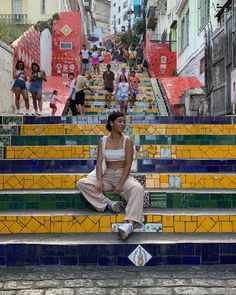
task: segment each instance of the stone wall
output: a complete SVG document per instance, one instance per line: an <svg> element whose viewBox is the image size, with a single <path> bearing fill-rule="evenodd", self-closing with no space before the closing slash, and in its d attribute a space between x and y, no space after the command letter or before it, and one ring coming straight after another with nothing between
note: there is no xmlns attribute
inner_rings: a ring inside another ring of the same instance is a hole
<svg viewBox="0 0 236 295"><path fill-rule="evenodd" d="M13 64L13 49L2 41L0 39L0 78L0 88L1 92L0 99L0 114L12 113L14 102L13 98L13 94L10 89L10 82L14 79L12 78Z"/></svg>

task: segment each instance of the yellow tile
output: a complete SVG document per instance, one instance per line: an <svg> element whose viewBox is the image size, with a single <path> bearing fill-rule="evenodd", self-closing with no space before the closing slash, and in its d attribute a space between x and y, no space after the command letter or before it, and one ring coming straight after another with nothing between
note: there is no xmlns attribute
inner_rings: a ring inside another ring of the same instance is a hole
<svg viewBox="0 0 236 295"><path fill-rule="evenodd" d="M208 231L210 231L211 227L212 229L213 227L215 224L215 223L212 219L207 216L203 216L205 217L202 217L202 219L200 223L202 227L203 227Z"/></svg>
<svg viewBox="0 0 236 295"><path fill-rule="evenodd" d="M179 232L180 233L181 232L185 232L185 222L177 221L175 221L174 224L174 232Z"/></svg>
<svg viewBox="0 0 236 295"><path fill-rule="evenodd" d="M150 223L153 222L153 216L151 215L147 215L146 218L146 222Z"/></svg>
<svg viewBox="0 0 236 295"><path fill-rule="evenodd" d="M166 233L174 233L174 228L172 227L163 227L163 232Z"/></svg>
<svg viewBox="0 0 236 295"><path fill-rule="evenodd" d="M80 225L86 232L90 232L90 231L95 225L95 224L88 216Z"/></svg>
<svg viewBox="0 0 236 295"><path fill-rule="evenodd" d="M186 232L195 232L197 228L197 222L186 222Z"/></svg>
<svg viewBox="0 0 236 295"><path fill-rule="evenodd" d="M221 222L221 228L222 232L233 232L233 223L231 222Z"/></svg>
<svg viewBox="0 0 236 295"><path fill-rule="evenodd" d="M162 218L163 222L163 226L168 227L173 227L174 223L173 218L173 216L165 216L165 214Z"/></svg>
<svg viewBox="0 0 236 295"><path fill-rule="evenodd" d="M154 215L152 218L152 222L157 223L162 221L162 216L160 216ZM164 216L163 215L163 217L164 217Z"/></svg>
<svg viewBox="0 0 236 295"><path fill-rule="evenodd" d="M219 216L218 219L220 221L229 221L230 220L230 216Z"/></svg>
<svg viewBox="0 0 236 295"><path fill-rule="evenodd" d="M110 227L111 225L111 220L110 216L102 216L99 223L101 228L106 227Z"/></svg>

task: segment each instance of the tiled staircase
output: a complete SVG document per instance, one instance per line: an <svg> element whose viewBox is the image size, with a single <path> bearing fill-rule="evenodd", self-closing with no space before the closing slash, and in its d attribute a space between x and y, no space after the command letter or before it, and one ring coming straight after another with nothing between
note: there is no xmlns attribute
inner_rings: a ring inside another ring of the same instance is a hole
<svg viewBox="0 0 236 295"><path fill-rule="evenodd" d="M134 140L136 147L136 156L132 168L132 174L145 186L145 222L141 232L134 233L126 242L121 241L116 232L118 223L122 222L124 214L113 214L108 211L101 213L95 212L76 189L76 182L94 168L96 154L96 147L99 137L106 133L105 126L109 110L103 108L104 102L102 95L88 96L86 113L84 117L1 117L0 146L0 210L0 265L69 264L128 265L132 263L128 256L134 251L132 258L136 265L179 264L207 264L236 263L236 152L235 141L236 129L235 118L225 117L161 117L152 91L150 79L143 73L140 93L134 111L128 114L126 131ZM101 80L95 80L93 87L96 94L101 92ZM114 198L110 192L109 197Z"/></svg>

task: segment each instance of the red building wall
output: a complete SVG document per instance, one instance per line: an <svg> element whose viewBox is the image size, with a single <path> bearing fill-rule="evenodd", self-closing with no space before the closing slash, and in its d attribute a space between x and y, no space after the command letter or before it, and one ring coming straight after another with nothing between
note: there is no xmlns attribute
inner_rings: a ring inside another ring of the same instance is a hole
<svg viewBox="0 0 236 295"><path fill-rule="evenodd" d="M169 44L162 44L150 42L150 39L148 34L146 37L146 44L145 51L146 57L149 63L150 69L153 78L154 77L160 78L163 77L168 77L173 76L176 72L176 66L177 62L176 58L176 52L171 51L169 47Z"/></svg>
<svg viewBox="0 0 236 295"><path fill-rule="evenodd" d="M14 52L14 58L13 62L15 67L17 60L21 60L24 61L27 74L29 75L29 74L31 70L31 63L34 62L40 64L40 32L38 31L32 26L31 28L22 35L18 39L13 42Z"/></svg>
<svg viewBox="0 0 236 295"><path fill-rule="evenodd" d="M76 76L80 71L80 58L79 54L81 50L84 39L83 27L80 12L66 12L59 14L60 20L54 24L52 36L52 76L57 76L66 77L69 72L75 72Z"/></svg>

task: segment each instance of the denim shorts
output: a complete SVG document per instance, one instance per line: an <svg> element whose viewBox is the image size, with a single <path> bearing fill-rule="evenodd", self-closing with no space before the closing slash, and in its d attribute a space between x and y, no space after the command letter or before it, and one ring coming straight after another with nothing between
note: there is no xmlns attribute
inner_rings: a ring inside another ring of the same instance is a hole
<svg viewBox="0 0 236 295"><path fill-rule="evenodd" d="M12 89L16 88L20 88L22 90L27 90L26 84L25 81L19 79L15 80L15 81L13 85Z"/></svg>

